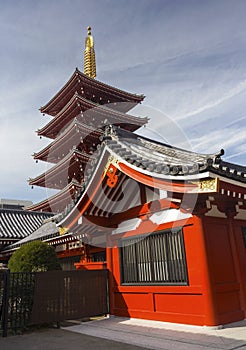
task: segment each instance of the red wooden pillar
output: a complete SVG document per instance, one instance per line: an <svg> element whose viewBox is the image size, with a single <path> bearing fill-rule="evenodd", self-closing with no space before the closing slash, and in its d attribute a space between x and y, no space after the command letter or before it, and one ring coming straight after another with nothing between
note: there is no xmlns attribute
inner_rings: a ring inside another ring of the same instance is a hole
<svg viewBox="0 0 246 350"><path fill-rule="evenodd" d="M113 314L114 302L114 288L113 269L113 254L111 246L112 244L110 237L108 235L107 242L106 253L106 257L108 273L109 278L108 281L109 304L109 312L111 316Z"/></svg>
<svg viewBox="0 0 246 350"><path fill-rule="evenodd" d="M212 326L219 325L219 321L218 314L216 307L215 295L214 291L213 286L209 261L208 251L208 247L204 230L202 220L203 215L195 215L193 217L196 230L197 230L197 240L200 246L201 262L200 267L201 265L201 274L202 286L204 302L204 308L205 312L204 325L208 326Z"/></svg>

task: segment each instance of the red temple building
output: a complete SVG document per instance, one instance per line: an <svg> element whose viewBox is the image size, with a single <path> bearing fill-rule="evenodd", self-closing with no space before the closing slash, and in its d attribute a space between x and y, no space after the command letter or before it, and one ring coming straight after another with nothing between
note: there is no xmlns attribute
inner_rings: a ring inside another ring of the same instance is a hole
<svg viewBox="0 0 246 350"><path fill-rule="evenodd" d="M29 181L31 185L48 187L60 190L55 195L28 208L36 211L53 212L55 216L41 228L24 240L41 239L55 246L58 256L70 266L75 265L77 269L96 269L108 268L109 274L110 314L114 315L197 325L215 326L245 319L246 313L246 167L226 162L222 159L224 151L220 151L215 154L200 154L178 148L137 135L133 132L148 122L147 118L139 118L128 114L131 108L143 101L143 96L129 93L95 80L96 71L93 39L89 28L86 44L84 73L76 69L71 78L53 98L41 109L42 113L52 116L52 120L38 131L38 135L50 138L52 143L34 155L35 159L53 163L52 167L45 173ZM9 253L23 243L19 242L9 248Z"/></svg>

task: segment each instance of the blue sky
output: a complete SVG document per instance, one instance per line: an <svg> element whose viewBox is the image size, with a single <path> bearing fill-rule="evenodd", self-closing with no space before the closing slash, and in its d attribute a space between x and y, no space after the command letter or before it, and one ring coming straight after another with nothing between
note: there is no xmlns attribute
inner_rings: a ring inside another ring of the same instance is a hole
<svg viewBox="0 0 246 350"><path fill-rule="evenodd" d="M91 24L95 42L97 65L97 79L122 89L137 93L143 93L146 97L141 111L136 109L135 114L147 113L151 120L148 128L143 131L146 135L160 135L166 141L174 145L182 145L182 139L186 139L191 149L198 152L209 153L225 149L224 160L245 165L246 117L246 1L234 0L134 0L90 0L44 0L40 1L28 0L0 0L0 43L1 47L0 64L0 161L1 165L0 180L0 198L17 198L38 201L47 195L46 190L37 188L31 189L27 183L28 177L34 177L44 171L46 165L41 162L36 164L30 155L45 146L48 140L38 138L34 132L50 120L37 110L48 101L63 85L71 75L76 67L83 70L83 57L84 41L87 26ZM166 120L172 126L167 128Z"/></svg>

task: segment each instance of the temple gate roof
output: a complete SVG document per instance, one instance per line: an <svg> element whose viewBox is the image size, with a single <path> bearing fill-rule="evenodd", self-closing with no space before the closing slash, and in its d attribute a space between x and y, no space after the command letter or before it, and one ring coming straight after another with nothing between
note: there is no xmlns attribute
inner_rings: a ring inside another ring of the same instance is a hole
<svg viewBox="0 0 246 350"><path fill-rule="evenodd" d="M33 212L23 210L0 209L0 242L5 244L13 242L21 239L29 235L43 224L44 220L48 218L54 214L49 213Z"/></svg>

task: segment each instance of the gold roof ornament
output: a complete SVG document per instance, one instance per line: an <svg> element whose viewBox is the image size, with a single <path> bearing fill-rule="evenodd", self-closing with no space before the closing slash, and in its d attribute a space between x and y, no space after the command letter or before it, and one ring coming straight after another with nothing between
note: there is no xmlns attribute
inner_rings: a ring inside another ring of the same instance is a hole
<svg viewBox="0 0 246 350"><path fill-rule="evenodd" d="M91 34L91 28L89 25L87 28L88 32L87 36L85 40L84 60L84 74L90 77L91 78L96 78L96 61L94 47L94 42L93 37Z"/></svg>

